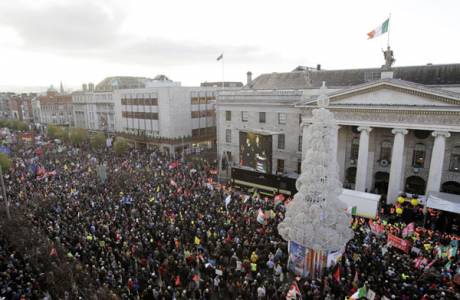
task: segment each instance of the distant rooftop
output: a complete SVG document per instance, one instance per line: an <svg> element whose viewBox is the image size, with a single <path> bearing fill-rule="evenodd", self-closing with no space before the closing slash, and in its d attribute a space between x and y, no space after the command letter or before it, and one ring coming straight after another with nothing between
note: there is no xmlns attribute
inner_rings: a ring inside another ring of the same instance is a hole
<svg viewBox="0 0 460 300"><path fill-rule="evenodd" d="M113 77L108 77L106 78L96 85L95 90L98 91L110 91L120 89L145 88L145 80L148 78L142 77L120 76L115 76Z"/></svg>
<svg viewBox="0 0 460 300"><path fill-rule="evenodd" d="M326 81L327 86L331 88L338 87L348 87L380 79L382 70L381 68L354 69L334 70L319 70L314 68L299 66L291 72L262 74L253 80L246 88L259 89L300 89L317 88L321 87L323 81ZM453 64L433 65L416 66L392 67L394 74L393 78L426 85L439 85L460 84L460 64Z"/></svg>
<svg viewBox="0 0 460 300"><path fill-rule="evenodd" d="M225 81L224 83L224 87L227 88L239 88L243 87L243 83L241 82L233 82ZM222 87L222 82L203 82L199 85L202 87Z"/></svg>

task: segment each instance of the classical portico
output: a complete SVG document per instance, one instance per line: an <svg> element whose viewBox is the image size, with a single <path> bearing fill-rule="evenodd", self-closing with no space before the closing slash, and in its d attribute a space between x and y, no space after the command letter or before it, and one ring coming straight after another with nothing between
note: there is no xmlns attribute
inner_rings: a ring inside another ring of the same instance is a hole
<svg viewBox="0 0 460 300"><path fill-rule="evenodd" d="M449 170L449 162L445 163L446 157L446 141L454 134L453 146L460 141L460 94L447 92L399 80L388 78L364 84L348 89L330 93L330 109L334 114L340 128L338 138L338 151L337 156L339 167L343 170L340 174L341 180L357 191L377 192L387 195L387 202L394 202L399 194L406 191L410 177L417 178L427 183L423 191L417 186L419 195L434 191L439 191L444 178L458 182L460 178L460 173ZM375 191L375 178L377 174L388 174L388 188L384 191ZM311 110L316 104L314 98L298 106L302 109L304 122L308 122ZM349 179L354 176L354 180Z"/></svg>

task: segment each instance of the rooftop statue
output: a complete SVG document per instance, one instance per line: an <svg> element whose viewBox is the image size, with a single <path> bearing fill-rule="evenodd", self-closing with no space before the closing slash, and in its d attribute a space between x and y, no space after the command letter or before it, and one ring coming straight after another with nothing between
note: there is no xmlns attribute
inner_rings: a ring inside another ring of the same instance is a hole
<svg viewBox="0 0 460 300"><path fill-rule="evenodd" d="M395 60L394 56L393 55L393 50L391 50L390 46L388 46L386 51L383 51L384 59L385 59L385 63L382 67L382 69L386 70L390 70L392 65L394 64Z"/></svg>

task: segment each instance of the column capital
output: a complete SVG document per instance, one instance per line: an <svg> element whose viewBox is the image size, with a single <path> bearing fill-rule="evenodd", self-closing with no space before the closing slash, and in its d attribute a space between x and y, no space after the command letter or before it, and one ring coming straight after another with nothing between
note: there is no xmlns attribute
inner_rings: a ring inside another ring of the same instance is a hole
<svg viewBox="0 0 460 300"><path fill-rule="evenodd" d="M391 130L392 134L396 135L397 134L401 134L406 135L408 132L408 130L403 128L395 128Z"/></svg>
<svg viewBox="0 0 460 300"><path fill-rule="evenodd" d="M367 126L361 126L356 129L360 132L365 131L368 133L372 131L372 128Z"/></svg>
<svg viewBox="0 0 460 300"><path fill-rule="evenodd" d="M436 138L437 137L441 137L448 138L452 135L447 131L433 131L432 134L432 136Z"/></svg>

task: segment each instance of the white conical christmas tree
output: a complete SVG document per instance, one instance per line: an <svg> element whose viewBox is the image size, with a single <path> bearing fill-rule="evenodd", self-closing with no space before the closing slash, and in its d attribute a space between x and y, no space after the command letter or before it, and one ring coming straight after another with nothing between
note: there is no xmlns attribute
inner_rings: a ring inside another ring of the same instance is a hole
<svg viewBox="0 0 460 300"><path fill-rule="evenodd" d="M342 191L342 185L338 178L338 167L336 155L337 147L337 127L333 113L326 109L330 100L325 92L325 86L323 82L323 90L318 100L319 108L312 111L313 116L312 123L308 128L307 133L304 137L307 147L304 159L302 163L302 173L297 180L296 185L298 192L287 206L284 220L278 226L279 233L286 241L294 241L310 249L321 251L336 251L343 247L353 236L353 232L350 227L351 216L346 213L347 206L338 198Z"/></svg>

